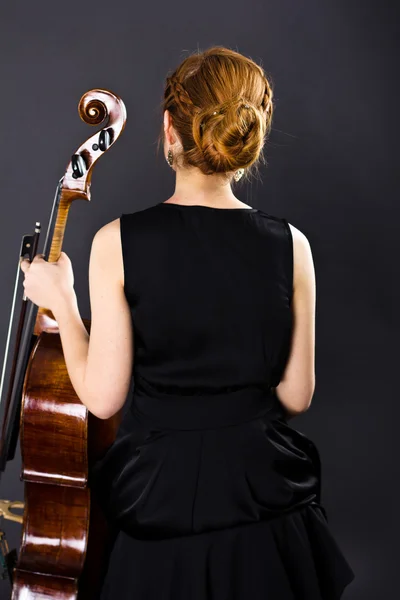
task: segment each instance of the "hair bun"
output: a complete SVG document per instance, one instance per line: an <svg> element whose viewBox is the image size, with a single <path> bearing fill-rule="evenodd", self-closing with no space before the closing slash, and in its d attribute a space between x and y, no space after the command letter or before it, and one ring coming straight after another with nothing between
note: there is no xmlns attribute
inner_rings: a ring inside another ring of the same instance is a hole
<svg viewBox="0 0 400 600"><path fill-rule="evenodd" d="M193 119L193 139L203 154L206 161L210 166L212 171L219 172L231 171L246 167L252 164L255 155L259 154L263 144L263 137L265 130L263 116L260 110L243 98L236 98L207 108L197 112Z"/></svg>

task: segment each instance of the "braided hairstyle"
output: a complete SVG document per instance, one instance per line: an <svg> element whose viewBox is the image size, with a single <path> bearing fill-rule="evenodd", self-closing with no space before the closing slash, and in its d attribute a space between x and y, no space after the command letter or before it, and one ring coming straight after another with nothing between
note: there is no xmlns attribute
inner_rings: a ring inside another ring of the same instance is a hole
<svg viewBox="0 0 400 600"><path fill-rule="evenodd" d="M273 113L273 91L271 82L261 67L248 57L222 46L214 46L203 52L197 52L187 57L166 80L163 100L161 104L162 115L166 109L170 112L173 126L180 140L182 148L178 156L174 150L174 158L181 167L194 166L199 168L203 174L226 173L230 179L238 168L244 168L247 175L251 171L250 166L256 168L260 160L266 163L262 153L265 142L270 132ZM164 139L164 126L163 123L158 141L158 150Z"/></svg>

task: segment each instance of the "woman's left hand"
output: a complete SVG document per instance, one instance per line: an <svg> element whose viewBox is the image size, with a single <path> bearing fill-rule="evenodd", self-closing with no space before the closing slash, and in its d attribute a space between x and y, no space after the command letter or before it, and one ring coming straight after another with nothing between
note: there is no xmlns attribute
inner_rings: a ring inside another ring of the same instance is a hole
<svg viewBox="0 0 400 600"><path fill-rule="evenodd" d="M24 287L24 293L32 302L40 307L48 309L55 313L57 309L67 302L71 302L75 300L74 281L74 276L71 261L65 252L61 252L59 259L55 262L48 262L44 259L42 254L37 254L31 262L27 259L21 259L20 266L25 275L23 283Z"/></svg>

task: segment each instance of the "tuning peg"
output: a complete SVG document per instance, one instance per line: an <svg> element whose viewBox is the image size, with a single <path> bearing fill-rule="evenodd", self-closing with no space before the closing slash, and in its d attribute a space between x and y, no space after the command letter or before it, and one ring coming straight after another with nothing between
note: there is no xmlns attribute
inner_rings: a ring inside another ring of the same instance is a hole
<svg viewBox="0 0 400 600"><path fill-rule="evenodd" d="M109 147L112 141L112 134L113 132L111 128L107 128L109 129L104 129L100 132L99 139L99 147L102 152L106 151Z"/></svg>
<svg viewBox="0 0 400 600"><path fill-rule="evenodd" d="M72 166L73 172L72 177L75 179L82 177L86 172L87 171L87 167L84 159L82 155L78 154L74 154L72 157Z"/></svg>

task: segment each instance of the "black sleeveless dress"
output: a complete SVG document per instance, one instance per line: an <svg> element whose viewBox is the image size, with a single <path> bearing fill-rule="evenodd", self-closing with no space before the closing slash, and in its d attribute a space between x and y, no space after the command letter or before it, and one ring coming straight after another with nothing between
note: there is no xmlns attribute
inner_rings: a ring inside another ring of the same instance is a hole
<svg viewBox="0 0 400 600"><path fill-rule="evenodd" d="M321 463L315 443L287 423L285 412L273 389L279 382L288 357L292 329L293 239L287 220L254 208L228 209L162 203L120 217L126 293L131 308L134 331L134 386L115 442L90 473L90 484L116 532L105 575L100 600L337 600L355 576L329 528L326 511L321 504Z"/></svg>

